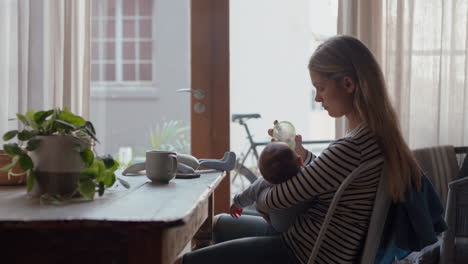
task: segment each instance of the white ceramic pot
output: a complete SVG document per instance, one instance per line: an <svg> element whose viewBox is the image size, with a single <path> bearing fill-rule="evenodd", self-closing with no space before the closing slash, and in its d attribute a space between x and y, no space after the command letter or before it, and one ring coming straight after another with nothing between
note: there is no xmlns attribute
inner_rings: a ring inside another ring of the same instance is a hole
<svg viewBox="0 0 468 264"><path fill-rule="evenodd" d="M89 146L89 142L82 141L70 136L38 136L37 138L41 140L40 146L36 150L29 152L34 164L36 180L35 184L39 184L39 193L66 195L71 193L77 188L80 173L85 170L85 166L81 158L80 154L76 149L76 145L81 145L83 147Z"/></svg>

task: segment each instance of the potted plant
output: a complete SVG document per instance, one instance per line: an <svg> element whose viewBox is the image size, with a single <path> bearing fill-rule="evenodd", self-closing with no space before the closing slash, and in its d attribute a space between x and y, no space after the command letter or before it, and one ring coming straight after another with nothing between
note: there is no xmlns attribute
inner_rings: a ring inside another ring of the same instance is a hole
<svg viewBox="0 0 468 264"><path fill-rule="evenodd" d="M97 191L100 197L108 187L112 187L117 179L124 187L129 188L128 182L116 177L115 172L119 165L111 156L103 157L97 157L91 148L97 140L94 127L91 122L85 120L80 116L76 115L65 109L54 109L46 111L28 111L25 115L16 114L23 126L23 130L12 130L4 134L3 141L9 141L16 137L19 143L4 144L4 151L12 158L12 162L0 169L9 173L17 162L27 175L27 192L31 191L35 184L40 194L50 195L59 199L72 197L78 193L89 199L93 199Z"/></svg>

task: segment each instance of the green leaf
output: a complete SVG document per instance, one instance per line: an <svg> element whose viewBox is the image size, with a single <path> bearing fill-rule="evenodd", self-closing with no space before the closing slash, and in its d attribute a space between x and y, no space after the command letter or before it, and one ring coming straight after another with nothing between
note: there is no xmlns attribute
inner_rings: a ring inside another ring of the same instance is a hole
<svg viewBox="0 0 468 264"><path fill-rule="evenodd" d="M10 156L20 155L23 154L23 153L20 147L19 147L17 143L11 143L9 144L4 144L3 147L5 152Z"/></svg>
<svg viewBox="0 0 468 264"><path fill-rule="evenodd" d="M30 124L27 118L25 118L27 117L21 114L16 114L17 118L22 122L24 126L29 126Z"/></svg>
<svg viewBox="0 0 468 264"><path fill-rule="evenodd" d="M89 199L93 199L94 198L95 190L96 187L94 182L91 180L86 180L88 181L80 182L79 185L79 192L85 197Z"/></svg>
<svg viewBox="0 0 468 264"><path fill-rule="evenodd" d="M35 133L32 131L24 130L18 133L18 139L22 141L26 141L30 139L35 136Z"/></svg>
<svg viewBox="0 0 468 264"><path fill-rule="evenodd" d="M33 168L33 162L31 158L26 154L21 154L19 157L19 163L22 170L26 171Z"/></svg>
<svg viewBox="0 0 468 264"><path fill-rule="evenodd" d="M86 167L90 167L92 165L94 158L94 153L88 148L81 152L80 151L80 155L83 161L84 162Z"/></svg>
<svg viewBox="0 0 468 264"><path fill-rule="evenodd" d="M119 168L120 164L118 161L114 160L114 164L113 167L109 168L108 170L112 172L114 172Z"/></svg>
<svg viewBox="0 0 468 264"><path fill-rule="evenodd" d="M101 182L99 182L99 191L98 189L99 196L102 196L104 194L105 188L104 184Z"/></svg>
<svg viewBox="0 0 468 264"><path fill-rule="evenodd" d="M32 121L34 120L35 111L31 109L32 110L26 111L28 112L24 115Z"/></svg>
<svg viewBox="0 0 468 264"><path fill-rule="evenodd" d="M50 111L40 111L34 114L34 118L32 119L37 123L35 124L41 125L46 119L48 117L53 113L53 110L48 110Z"/></svg>
<svg viewBox="0 0 468 264"><path fill-rule="evenodd" d="M98 177L101 177L105 171L105 169L106 169L103 161L102 160L98 160L95 165L96 165L96 166L98 170Z"/></svg>
<svg viewBox="0 0 468 264"><path fill-rule="evenodd" d="M0 171L4 172L8 172L13 166L15 166L19 159L19 156L15 156L11 159L13 160L8 164L1 168L0 167Z"/></svg>
<svg viewBox="0 0 468 264"><path fill-rule="evenodd" d="M13 138L18 134L18 130L14 130L6 132L3 136L3 141L7 141Z"/></svg>
<svg viewBox="0 0 468 264"><path fill-rule="evenodd" d="M30 140L29 140L26 148L28 151L32 151L36 149L40 146L41 140L39 139L32 139Z"/></svg>
<svg viewBox="0 0 468 264"><path fill-rule="evenodd" d="M96 132L94 127L92 123L93 122L87 121L86 120L85 127L89 129L92 134L96 135Z"/></svg>
<svg viewBox="0 0 468 264"><path fill-rule="evenodd" d="M91 180L97 178L98 174L97 170L92 168L89 168L85 170L80 174L80 179L79 177L80 182L82 181Z"/></svg>
<svg viewBox="0 0 468 264"><path fill-rule="evenodd" d="M27 192L30 192L32 190L35 180L35 174L33 170L30 170L28 174L27 181Z"/></svg>
<svg viewBox="0 0 468 264"><path fill-rule="evenodd" d="M38 127L34 120L35 111L34 110L30 110L25 114L28 124L29 122L29 127L30 125L33 129L37 129Z"/></svg>
<svg viewBox="0 0 468 264"><path fill-rule="evenodd" d="M85 130L86 134L92 138L97 142L99 142L99 141L95 135L95 133L91 133L93 132L89 130L91 129L87 127L84 127L84 132Z"/></svg>
<svg viewBox="0 0 468 264"><path fill-rule="evenodd" d="M126 181L122 179L117 177L117 179L120 183L123 186L128 189L130 188L130 184Z"/></svg>
<svg viewBox="0 0 468 264"><path fill-rule="evenodd" d="M115 182L116 181L116 177L114 173L112 172L106 171L105 174L104 183L107 188L111 187Z"/></svg>
<svg viewBox="0 0 468 264"><path fill-rule="evenodd" d="M60 124L63 128L67 129L68 127L68 129L77 130L77 127L72 124L62 120L57 119L56 121L55 119L55 122Z"/></svg>
<svg viewBox="0 0 468 264"><path fill-rule="evenodd" d="M73 125L73 126L78 127L84 126L86 122L83 118L68 111L68 110L65 109L60 112L58 119L66 122Z"/></svg>
<svg viewBox="0 0 468 264"><path fill-rule="evenodd" d="M102 161L103 161L106 168L107 169L108 169L112 168L115 164L115 162L113 158L109 155L104 157L103 156Z"/></svg>

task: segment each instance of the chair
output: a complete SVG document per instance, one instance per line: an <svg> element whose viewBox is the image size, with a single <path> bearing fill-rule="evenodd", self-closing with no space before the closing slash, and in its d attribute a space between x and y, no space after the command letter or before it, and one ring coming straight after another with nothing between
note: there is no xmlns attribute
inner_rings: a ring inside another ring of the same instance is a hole
<svg viewBox="0 0 468 264"><path fill-rule="evenodd" d="M459 236L467 233L462 230L466 230L466 225L460 217L465 216L465 223L468 219L461 206L462 198L459 194L468 188L464 186L464 182L456 180L464 174L463 169L459 172L459 161L457 161L457 155L468 152L468 147L440 146L426 148L413 150L413 152L421 167L431 181L441 200L445 207L445 219L448 225L448 229L439 240L439 242L424 249L420 252L413 253L419 260L435 262L439 257L440 252L440 263L467 263L468 261L462 256L467 254L468 242L465 238ZM461 248L465 245L465 253ZM457 258L465 261L458 262ZM467 159L465 156L465 163Z"/></svg>
<svg viewBox="0 0 468 264"><path fill-rule="evenodd" d="M360 263L373 263L375 260L380 242L381 236L383 232L385 219L386 219L391 200L387 188L387 178L384 172L382 173L377 191L372 214L371 215L368 232L366 238L364 248L361 257ZM317 256L329 225L335 211L335 209L342 195L348 186L359 176L361 172L369 168L371 168L383 162L383 158L378 158L362 164L353 171L341 184L335 194L331 202L323 223L316 241L308 261L308 264L312 264Z"/></svg>
<svg viewBox="0 0 468 264"><path fill-rule="evenodd" d="M457 162L455 148L449 145L444 146L438 146L425 148L415 149L413 153L419 164L426 175L433 185L443 205L446 205L448 189L448 184L457 178L459 169Z"/></svg>
<svg viewBox="0 0 468 264"><path fill-rule="evenodd" d="M465 177L449 183L448 189L448 194L445 219L448 225L448 230L443 234L440 255L441 253L440 264L449 264L468 263L468 176L464 174L460 174ZM455 149L457 154L466 153L468 152L468 147L459 147ZM468 160L468 156L466 156L462 168L466 168Z"/></svg>

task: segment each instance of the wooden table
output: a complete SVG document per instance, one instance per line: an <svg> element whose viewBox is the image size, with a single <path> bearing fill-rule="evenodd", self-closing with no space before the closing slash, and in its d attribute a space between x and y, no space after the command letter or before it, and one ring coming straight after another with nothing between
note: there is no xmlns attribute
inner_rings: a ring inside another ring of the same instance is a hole
<svg viewBox="0 0 468 264"><path fill-rule="evenodd" d="M167 184L154 184L144 176L120 176L131 184L131 189L126 189L121 186L107 191L103 197L99 197L92 201L74 201L58 204L40 203L39 199L28 197L25 193L25 187L0 187L0 263L172 263L176 257L195 235L198 240L209 240L211 236L213 209L213 191L226 174L222 172L212 172L195 179L176 179Z"/></svg>

